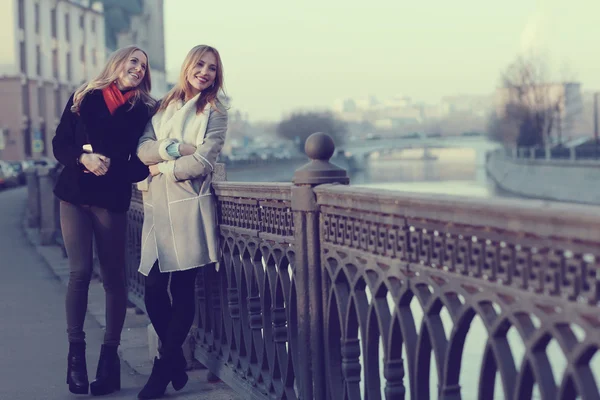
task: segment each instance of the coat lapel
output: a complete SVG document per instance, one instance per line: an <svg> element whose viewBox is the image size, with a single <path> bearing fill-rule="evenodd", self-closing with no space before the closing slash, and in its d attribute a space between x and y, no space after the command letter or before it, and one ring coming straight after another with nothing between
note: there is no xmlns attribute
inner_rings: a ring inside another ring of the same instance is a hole
<svg viewBox="0 0 600 400"><path fill-rule="evenodd" d="M201 114L196 115L196 103L200 95L198 95L184 104L181 100L172 102L163 112L155 115L152 120L153 127L158 140L169 138L188 143L197 144L198 136L204 134L210 112L210 103Z"/></svg>

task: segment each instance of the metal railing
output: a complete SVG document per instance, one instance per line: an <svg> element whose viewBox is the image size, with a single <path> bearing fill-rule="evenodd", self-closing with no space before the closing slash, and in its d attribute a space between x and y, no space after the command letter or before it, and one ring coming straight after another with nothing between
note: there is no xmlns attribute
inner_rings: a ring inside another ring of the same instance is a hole
<svg viewBox="0 0 600 400"><path fill-rule="evenodd" d="M591 146L581 147L553 147L529 147L507 148L503 152L510 157L515 159L532 160L548 160L571 161L585 161L598 162L600 159L600 153L596 148Z"/></svg>
<svg viewBox="0 0 600 400"><path fill-rule="evenodd" d="M222 257L218 270L212 267L201 269L197 282L196 358L246 398L263 399L392 399L437 397L431 391L431 361L433 356L439 399L492 398L498 382L506 399L530 399L535 388L542 398L598 398L591 361L600 344L599 284L600 214L598 208L555 205L540 210L536 202L485 200L386 192L325 183L345 180L327 160L327 151L312 151L312 164L296 174L295 184L270 184L214 182L218 202ZM482 321L487 337L476 379L478 391L470 398L461 388L461 366L473 361L466 358L465 340L476 317ZM546 351L554 340L568 363L562 375L556 379L550 366L557 363ZM511 329L516 332L525 350L520 362L508 342ZM421 309L420 322L412 309ZM142 221L136 210L133 221Z"/></svg>
<svg viewBox="0 0 600 400"><path fill-rule="evenodd" d="M382 191L347 186L345 173L328 162L334 146L324 135L312 136L306 146L311 162L296 172L293 184L267 184L215 181L222 255L219 268L204 266L197 276L196 358L246 399L429 399L491 398L500 391L505 399L528 399L535 395L543 399L598 399L598 350L600 346L600 273L600 213L599 208L513 200L475 199ZM143 212L140 198L135 194L129 216L128 274L131 299L142 305L144 287L137 270ZM475 320L483 327L482 353L474 356L466 344L476 328Z"/></svg>

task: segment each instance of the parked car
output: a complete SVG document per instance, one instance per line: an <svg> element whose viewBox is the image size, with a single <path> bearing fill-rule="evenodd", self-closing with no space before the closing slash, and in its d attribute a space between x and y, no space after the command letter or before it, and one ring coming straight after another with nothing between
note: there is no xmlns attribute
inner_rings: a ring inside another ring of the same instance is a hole
<svg viewBox="0 0 600 400"><path fill-rule="evenodd" d="M13 168L10 164L4 161L0 161L0 187L5 188L10 187L14 187L19 185L19 177L17 172Z"/></svg>
<svg viewBox="0 0 600 400"><path fill-rule="evenodd" d="M26 177L24 167L24 162L16 161L12 162L8 162L13 169L17 175L18 177L19 184L24 185L26 182Z"/></svg>
<svg viewBox="0 0 600 400"><path fill-rule="evenodd" d="M29 159L24 161L23 163L25 164L25 168L32 166L43 166L52 168L56 166L57 164L58 163L54 160L49 158L41 158L37 159Z"/></svg>

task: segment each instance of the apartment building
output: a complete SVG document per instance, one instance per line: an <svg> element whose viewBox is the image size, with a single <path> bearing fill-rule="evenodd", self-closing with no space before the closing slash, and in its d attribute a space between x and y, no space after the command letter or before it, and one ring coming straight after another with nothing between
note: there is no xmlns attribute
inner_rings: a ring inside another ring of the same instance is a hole
<svg viewBox="0 0 600 400"><path fill-rule="evenodd" d="M0 159L12 161L33 158L52 157L51 141L69 96L81 84L99 73L106 59L103 5L89 0L3 0L4 9L0 17L0 32L3 39L0 43Z"/></svg>
<svg viewBox="0 0 600 400"><path fill-rule="evenodd" d="M164 0L122 0L118 2L111 0L101 0L104 6L106 22L106 44L108 53L125 46L132 45L137 45L146 51L149 57L152 75L152 95L156 98L162 97L169 89L166 74L164 31Z"/></svg>

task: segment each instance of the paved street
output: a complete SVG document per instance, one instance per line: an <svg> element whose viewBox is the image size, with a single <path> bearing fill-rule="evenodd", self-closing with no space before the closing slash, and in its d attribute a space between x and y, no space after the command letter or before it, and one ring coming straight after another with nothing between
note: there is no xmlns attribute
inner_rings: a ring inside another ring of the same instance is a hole
<svg viewBox="0 0 600 400"><path fill-rule="evenodd" d="M66 357L68 348L64 307L65 291L64 273L62 282L49 266L47 254L44 259L29 240L23 228L27 195L25 188L0 191L0 307L0 400L64 400L90 397L70 394L66 382ZM127 318L121 348L123 354L121 369L122 391L101 398L120 399L134 399L146 380L151 367L147 350L146 331L147 321L145 315L137 316L131 308ZM103 314L104 302L100 283L92 281L88 316L86 321L88 373L91 381L94 376L104 332L96 316ZM206 384L206 370L190 371L190 381L184 390L177 394L169 387L166 398L182 400L219 399L234 399L233 393L223 384ZM47 247L45 252L61 253L55 248Z"/></svg>
<svg viewBox="0 0 600 400"><path fill-rule="evenodd" d="M29 243L22 228L25 207L26 191L22 188L0 192L0 268L1 272L0 287L1 298L0 305L0 340L1 344L0 367L0 400L40 399L45 400L82 398L69 393L66 384L66 357L68 346L65 329L64 300L65 288L53 274L43 260ZM85 323L88 339L88 374L94 375L103 336L102 327L89 316ZM117 395L108 397L116 399L133 399L146 378L136 374L126 365L122 365L122 391Z"/></svg>

